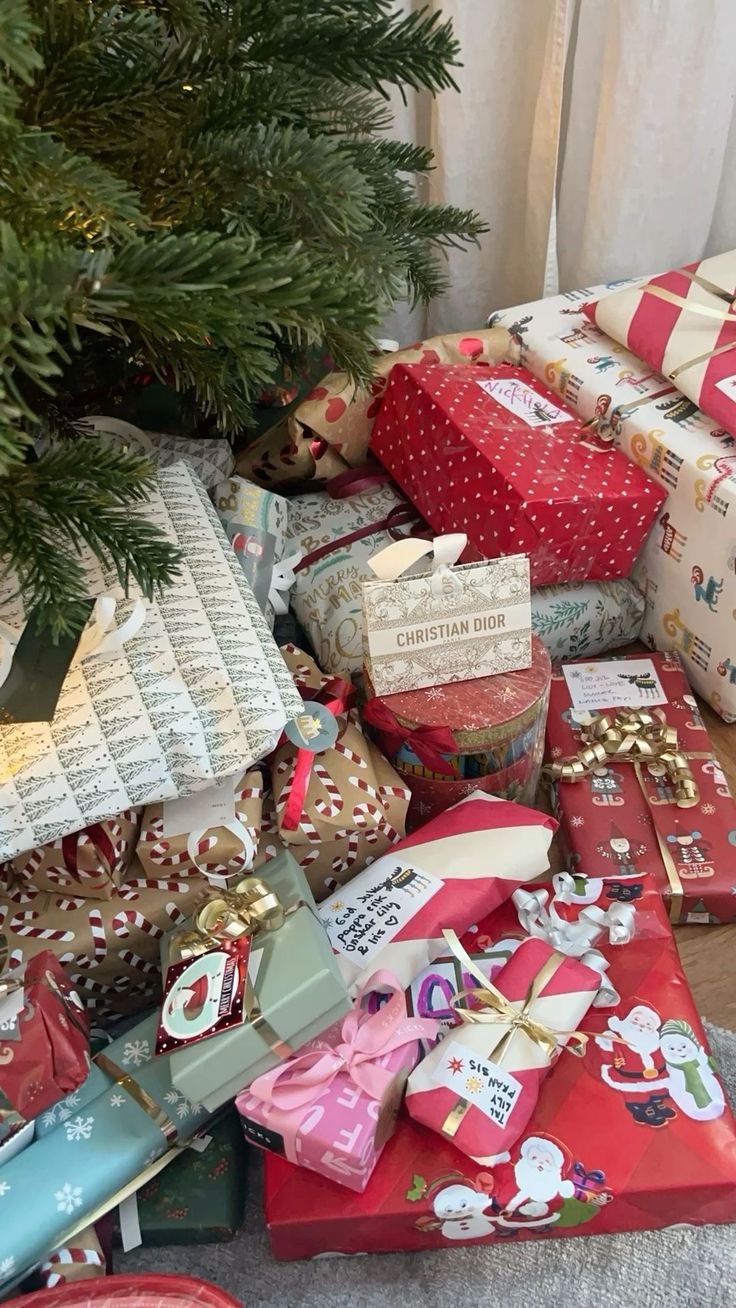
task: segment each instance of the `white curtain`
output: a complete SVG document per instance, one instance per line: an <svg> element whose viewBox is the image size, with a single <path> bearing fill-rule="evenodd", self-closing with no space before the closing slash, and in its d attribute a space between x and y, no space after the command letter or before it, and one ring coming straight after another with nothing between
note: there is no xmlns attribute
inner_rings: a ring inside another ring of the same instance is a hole
<svg viewBox="0 0 736 1308"><path fill-rule="evenodd" d="M396 135L432 145L437 163L425 189L426 198L476 208L491 226L478 249L449 254L450 290L426 310L399 305L385 329L402 340L481 325L489 311L549 294L619 277L651 273L736 245L736 0L403 0L403 8L428 4L452 19L464 62L456 77L461 93L446 91L434 100L420 96L396 108Z"/></svg>

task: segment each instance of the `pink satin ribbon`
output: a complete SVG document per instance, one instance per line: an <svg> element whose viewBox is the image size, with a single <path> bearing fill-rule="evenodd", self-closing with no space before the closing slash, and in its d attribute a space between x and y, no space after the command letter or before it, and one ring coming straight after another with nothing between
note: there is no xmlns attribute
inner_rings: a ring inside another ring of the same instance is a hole
<svg viewBox="0 0 736 1308"><path fill-rule="evenodd" d="M290 830L297 829L303 815L305 798L315 756L315 752L301 746L297 751L289 792L281 819L281 827ZM345 713L352 702L355 692L352 683L340 677L331 677L320 688L312 688L298 681L295 684L305 702L316 701L320 702L335 716Z"/></svg>
<svg viewBox="0 0 736 1308"><path fill-rule="evenodd" d="M402 745L406 745L429 770L457 778L459 774L456 766L443 757L444 754L455 754L459 752L457 743L449 728L442 726L422 726L411 728L403 725L380 698L372 698L365 706L362 712L363 719L379 732L379 743L389 758L394 758Z"/></svg>
<svg viewBox="0 0 736 1308"><path fill-rule="evenodd" d="M379 970L368 979L356 996L355 1005L343 1021L340 1041L333 1049L313 1050L294 1056L254 1081L246 1092L278 1111L289 1112L309 1106L325 1092L340 1073L347 1074L352 1082L372 1099L380 1101L397 1073L376 1065L376 1060L414 1041L436 1038L439 1024L433 1019L408 1017L404 993L396 977L386 970ZM360 1009L361 1002L371 991L387 990L392 997L373 1014Z"/></svg>

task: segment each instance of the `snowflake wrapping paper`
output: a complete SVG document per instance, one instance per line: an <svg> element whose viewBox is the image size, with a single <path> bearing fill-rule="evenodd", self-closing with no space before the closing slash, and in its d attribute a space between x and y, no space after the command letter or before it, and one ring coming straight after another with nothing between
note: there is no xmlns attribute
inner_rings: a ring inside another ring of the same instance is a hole
<svg viewBox="0 0 736 1308"><path fill-rule="evenodd" d="M112 1202L116 1194L175 1143L189 1139L207 1121L208 1111L193 1105L172 1085L169 1056L153 1057L157 1018L153 1014L111 1043L97 1058L110 1072L95 1064L83 1085L38 1119L35 1143L4 1165L0 1182L0 1288L33 1267L50 1250L62 1244L86 1216ZM134 1084L126 1088L125 1077L131 1078Z"/></svg>
<svg viewBox="0 0 736 1308"><path fill-rule="evenodd" d="M645 610L645 599L630 579L616 579L607 581L570 583L540 587L532 592L532 627L554 660L589 656L607 652L636 639L641 629Z"/></svg>
<svg viewBox="0 0 736 1308"><path fill-rule="evenodd" d="M684 657L689 681L727 721L736 721L736 477L736 436L713 421L646 364L591 323L583 310L610 287L593 287L508 309L491 316L493 321L507 325L515 341L514 356L575 408L584 420L598 419L602 434L613 434L622 452L660 483L668 498L634 568L633 579L647 597L641 637L655 649L677 649ZM614 410L636 404L613 417Z"/></svg>
<svg viewBox="0 0 736 1308"><path fill-rule="evenodd" d="M274 641L201 484L186 465L181 463L158 474L157 489L144 512L183 553L180 577L148 607L144 625L115 658L92 655L74 667L66 677L52 723L27 723L0 727L0 861L138 805L188 795L259 760L273 748L286 722L302 705ZM118 583L90 558L87 569L89 594L115 594L123 617L135 596L133 586L127 602ZM13 577L6 577L0 589L0 615L19 632L25 620Z"/></svg>

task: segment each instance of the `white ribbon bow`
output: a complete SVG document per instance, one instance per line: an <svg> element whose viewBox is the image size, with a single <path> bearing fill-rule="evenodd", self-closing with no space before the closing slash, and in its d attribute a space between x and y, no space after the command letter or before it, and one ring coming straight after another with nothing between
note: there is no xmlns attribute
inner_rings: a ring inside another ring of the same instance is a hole
<svg viewBox="0 0 736 1308"><path fill-rule="evenodd" d="M214 855L210 849L201 854L197 847L210 830L224 830L235 836L241 843L243 847L242 853L245 861L244 869L236 875L242 876L245 870L251 867L255 859L257 847L249 830L235 814L229 821L217 822L217 826L189 832L187 839L187 853L196 868L216 888L227 889L232 879L232 875L221 875L209 872L200 863L200 859L216 857L216 848ZM234 782L234 792L238 789L240 777L235 777Z"/></svg>
<svg viewBox="0 0 736 1308"><path fill-rule="evenodd" d="M295 569L303 559L303 553L299 551L274 564L268 594L268 599L275 613L281 615L286 614L288 610L288 593L296 580ZM281 593L286 591L286 597Z"/></svg>
<svg viewBox="0 0 736 1308"><path fill-rule="evenodd" d="M467 545L467 535L463 533L453 533L436 537L432 540L422 540L410 537L397 541L379 551L368 560L368 566L380 581L394 581L421 560L432 553L432 592L438 597L447 586L457 587L460 580L451 572Z"/></svg>

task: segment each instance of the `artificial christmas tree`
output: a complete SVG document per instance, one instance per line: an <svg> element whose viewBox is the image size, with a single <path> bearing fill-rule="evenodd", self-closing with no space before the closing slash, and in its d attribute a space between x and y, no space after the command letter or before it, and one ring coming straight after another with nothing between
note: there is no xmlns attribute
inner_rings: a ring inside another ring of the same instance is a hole
<svg viewBox="0 0 736 1308"><path fill-rule="evenodd" d="M371 336L387 303L402 293L428 299L444 285L434 247L474 238L483 227L475 215L449 207L416 204L412 175L430 168L430 152L387 139L386 85L437 90L450 86L458 49L449 25L426 12L395 14L390 0L238 0L135 0L81 5L77 0L0 0L0 260L0 564L15 569L23 596L57 635L84 619L85 588L75 549L84 541L124 579L130 572L147 592L175 574L176 552L128 506L145 496L151 472L139 454L111 450L92 437L60 443L35 462L29 454L38 432L78 435L79 416L111 408L122 387L154 378L171 383L198 414L231 433L246 425L252 403L284 363L293 363L318 342L353 377L369 375Z"/></svg>

